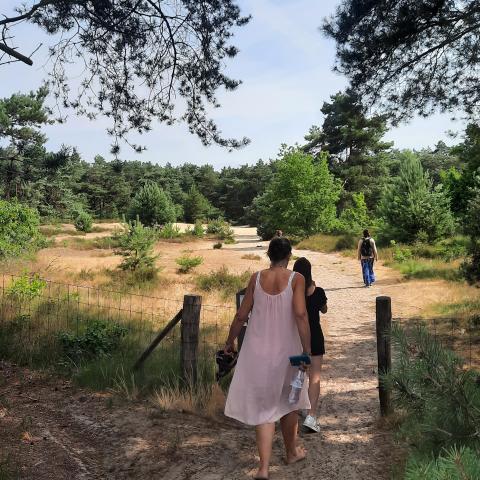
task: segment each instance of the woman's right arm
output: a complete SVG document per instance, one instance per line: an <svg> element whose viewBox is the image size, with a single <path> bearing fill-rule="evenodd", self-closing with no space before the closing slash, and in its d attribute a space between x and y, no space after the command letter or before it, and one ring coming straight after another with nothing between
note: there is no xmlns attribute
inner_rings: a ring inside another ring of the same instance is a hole
<svg viewBox="0 0 480 480"><path fill-rule="evenodd" d="M303 276L299 274L296 274L293 284L293 309L303 349L305 353L311 354L311 337L305 298L305 280Z"/></svg>

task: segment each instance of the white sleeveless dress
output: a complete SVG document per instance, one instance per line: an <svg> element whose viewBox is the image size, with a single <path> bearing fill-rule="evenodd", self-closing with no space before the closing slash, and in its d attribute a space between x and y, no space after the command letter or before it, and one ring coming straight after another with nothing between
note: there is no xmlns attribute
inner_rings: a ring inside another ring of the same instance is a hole
<svg viewBox="0 0 480 480"><path fill-rule="evenodd" d="M258 271L254 294L254 303L240 354L228 394L225 410L225 415L249 425L258 425L275 422L292 411L311 408L308 396L308 379L306 379L298 403L289 404L290 382L299 369L289 364L289 357L302 353L302 347L293 309L293 297L292 282L295 272L291 274L286 289L278 295L271 295L263 291L260 282L260 273Z"/></svg>

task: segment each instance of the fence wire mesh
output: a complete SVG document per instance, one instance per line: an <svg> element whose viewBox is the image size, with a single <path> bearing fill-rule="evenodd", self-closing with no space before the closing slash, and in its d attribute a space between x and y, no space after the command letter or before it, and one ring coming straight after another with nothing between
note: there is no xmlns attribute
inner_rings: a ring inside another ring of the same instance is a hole
<svg viewBox="0 0 480 480"><path fill-rule="evenodd" d="M81 336L92 322L100 321L105 324L120 325L128 332L127 338L130 357L128 361L133 362L183 306L182 300L102 289L88 286L61 283L38 277L28 277L2 273L0 285L0 358L6 355L10 345L15 345L16 352L10 352L16 360L32 363L41 358L43 363L54 361L59 354L59 338L63 335ZM214 370L214 353L224 342L228 328L235 311L233 307L203 304L201 310L199 352L200 368ZM180 325L176 325L155 350L156 364L166 369L178 368L180 360Z"/></svg>
<svg viewBox="0 0 480 480"><path fill-rule="evenodd" d="M446 348L456 353L464 362L466 367L471 368L480 369L480 315L468 318L447 318L443 317L425 318L394 318L393 321L404 328L411 328L421 326L426 327L430 334Z"/></svg>

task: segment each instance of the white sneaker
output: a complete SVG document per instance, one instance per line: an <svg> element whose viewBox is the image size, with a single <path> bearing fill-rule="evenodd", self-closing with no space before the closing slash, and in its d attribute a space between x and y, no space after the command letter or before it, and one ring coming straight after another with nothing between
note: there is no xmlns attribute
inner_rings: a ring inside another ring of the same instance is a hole
<svg viewBox="0 0 480 480"><path fill-rule="evenodd" d="M316 418L311 415L307 415L307 416L303 424L303 426L312 431L317 433L320 432L320 426L318 423Z"/></svg>

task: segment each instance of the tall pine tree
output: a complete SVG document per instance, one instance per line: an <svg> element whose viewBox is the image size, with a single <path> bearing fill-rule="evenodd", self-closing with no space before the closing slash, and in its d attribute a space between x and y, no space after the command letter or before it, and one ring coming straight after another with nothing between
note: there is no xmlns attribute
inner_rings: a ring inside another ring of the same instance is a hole
<svg viewBox="0 0 480 480"><path fill-rule="evenodd" d="M366 107L362 103L359 97L351 91L336 93L331 98L331 102L325 102L320 111L325 115L322 127L312 127L306 137L307 143L303 148L307 153L316 154L320 151L327 151L329 155L329 162L332 172L341 179L346 193L363 192L368 207L372 210L377 206L384 180L388 174L385 152L392 146L391 142L382 141L387 129L385 116L368 116Z"/></svg>

